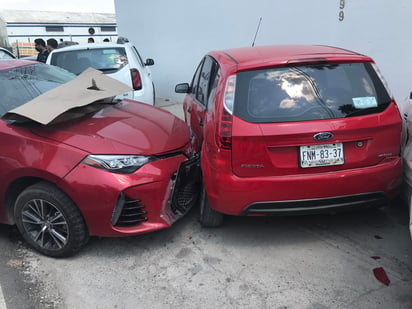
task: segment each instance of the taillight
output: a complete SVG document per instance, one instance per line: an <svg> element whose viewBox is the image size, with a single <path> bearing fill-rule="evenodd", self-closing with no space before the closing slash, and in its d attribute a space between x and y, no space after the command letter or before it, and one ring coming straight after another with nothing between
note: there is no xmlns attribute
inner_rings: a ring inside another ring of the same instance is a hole
<svg viewBox="0 0 412 309"><path fill-rule="evenodd" d="M142 88L142 82L140 74L138 70L134 68L132 68L131 70L130 68L132 83L134 91L135 90L141 90Z"/></svg>
<svg viewBox="0 0 412 309"><path fill-rule="evenodd" d="M219 146L222 148L226 149L230 149L232 145L232 124L233 116L227 111L225 107L223 107L221 113L221 115L219 123L218 138Z"/></svg>
<svg viewBox="0 0 412 309"><path fill-rule="evenodd" d="M235 97L236 79L236 75L233 75L229 77L227 81L224 96L224 105L229 113L231 114L233 113L234 101Z"/></svg>
<svg viewBox="0 0 412 309"><path fill-rule="evenodd" d="M236 79L236 75L233 75L228 78L226 85L224 96L224 103L221 110L220 117L218 125L218 134L217 139L220 147L226 149L230 149L232 145L232 128L233 116L232 116L234 105L235 93Z"/></svg>

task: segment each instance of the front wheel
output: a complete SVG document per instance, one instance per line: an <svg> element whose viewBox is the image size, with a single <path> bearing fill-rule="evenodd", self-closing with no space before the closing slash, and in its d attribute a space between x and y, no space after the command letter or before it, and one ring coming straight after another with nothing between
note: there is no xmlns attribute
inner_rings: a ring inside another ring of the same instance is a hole
<svg viewBox="0 0 412 309"><path fill-rule="evenodd" d="M23 237L30 245L43 254L52 257L66 257L72 255L80 250L86 243L89 237L86 225L78 208L68 196L60 190L51 184L43 182L32 185L24 190L17 198L15 206L15 220L18 228Z"/></svg>
<svg viewBox="0 0 412 309"><path fill-rule="evenodd" d="M204 185L202 185L201 193L200 198L200 210L199 221L202 227L218 227L222 225L223 223L224 215L212 209L208 200L206 191Z"/></svg>

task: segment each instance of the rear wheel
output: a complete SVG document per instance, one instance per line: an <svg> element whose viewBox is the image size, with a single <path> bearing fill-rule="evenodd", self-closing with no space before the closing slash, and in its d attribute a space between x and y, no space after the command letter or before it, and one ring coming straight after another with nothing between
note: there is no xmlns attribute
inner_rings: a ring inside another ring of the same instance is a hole
<svg viewBox="0 0 412 309"><path fill-rule="evenodd" d="M212 209L208 200L206 192L204 185L202 185L201 193L200 198L200 214L199 218L200 224L204 227L218 227L222 225L224 217L224 215Z"/></svg>
<svg viewBox="0 0 412 309"><path fill-rule="evenodd" d="M15 208L15 220L18 228L23 237L30 245L43 254L52 257L64 257L69 256L77 252L87 243L89 236L85 223L81 214L77 207L67 195L51 184L43 182L31 186L24 190L17 198Z"/></svg>

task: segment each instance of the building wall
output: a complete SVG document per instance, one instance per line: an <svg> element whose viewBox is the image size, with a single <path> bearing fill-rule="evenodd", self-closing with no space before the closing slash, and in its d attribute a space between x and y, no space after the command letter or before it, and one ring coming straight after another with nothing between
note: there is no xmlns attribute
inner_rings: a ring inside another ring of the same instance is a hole
<svg viewBox="0 0 412 309"><path fill-rule="evenodd" d="M6 28L7 28L8 39L10 44L17 42L32 42L37 38L43 38L45 41L50 38L54 38L58 41L62 40L65 41L74 41L80 43L87 43L88 38L93 37L96 43L101 42L107 37L110 41L116 41L117 37L117 31L101 31L101 25L79 24L80 25L61 24L54 25L46 24L7 24ZM63 26L63 31L49 31L45 30L50 26ZM94 28L95 33L92 35L88 33L89 28ZM116 25L103 25L106 26L111 26L116 27Z"/></svg>
<svg viewBox="0 0 412 309"><path fill-rule="evenodd" d="M162 97L182 100L182 95L173 93L175 84L182 82L189 82L198 63L204 54L210 50L247 46L251 46L260 18L262 19L255 45L291 44L321 44L338 46L366 54L374 58L386 78L398 101L402 103L412 89L412 43L407 39L406 32L412 28L412 20L409 16L412 6L411 0L399 0L393 3L383 0L313 0L309 1L297 0L223 0L194 1L190 0L161 1L147 1L115 0L116 14L119 35L128 37L136 46L144 57L154 58L155 64L152 69L157 94Z"/></svg>

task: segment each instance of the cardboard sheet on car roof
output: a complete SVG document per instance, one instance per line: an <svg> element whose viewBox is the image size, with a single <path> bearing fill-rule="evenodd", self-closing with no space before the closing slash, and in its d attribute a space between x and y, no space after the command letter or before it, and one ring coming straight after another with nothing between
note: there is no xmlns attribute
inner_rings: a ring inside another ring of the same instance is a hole
<svg viewBox="0 0 412 309"><path fill-rule="evenodd" d="M22 116L42 124L46 125L62 114L72 109L85 106L95 102L121 94L132 90L130 87L116 80L93 68L89 68L72 80L60 86L48 91L28 102L8 112L3 118L8 119L14 119L13 115Z"/></svg>

